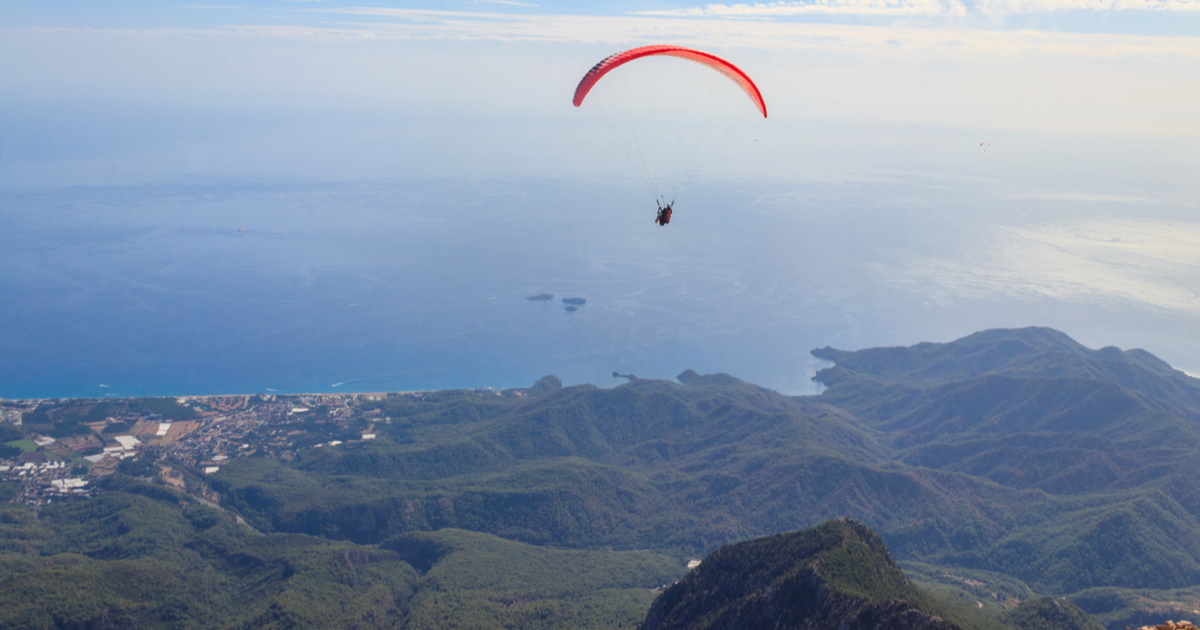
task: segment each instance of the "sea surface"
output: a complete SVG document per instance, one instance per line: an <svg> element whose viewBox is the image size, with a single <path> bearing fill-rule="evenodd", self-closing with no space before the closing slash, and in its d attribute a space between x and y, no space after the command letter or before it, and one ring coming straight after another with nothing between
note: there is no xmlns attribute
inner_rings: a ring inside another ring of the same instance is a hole
<svg viewBox="0 0 1200 630"><path fill-rule="evenodd" d="M637 186L604 181L403 179L356 181L181 180L129 185L0 189L0 398L34 398L408 390L526 386L551 373L569 384L619 385L612 372L670 379L685 370L726 373L791 394L818 391L810 377L821 365L808 351L828 345L844 349L950 340L984 328L1040 325L1056 327L1089 346L1143 347L1185 370L1200 372L1200 306L1193 288L1200 256L1184 244L1161 241L1198 229L1179 203L1009 191L974 184L882 176L873 181L850 183L747 182L694 184L680 197L670 226L656 226L653 199ZM573 312L563 298L585 299Z"/></svg>

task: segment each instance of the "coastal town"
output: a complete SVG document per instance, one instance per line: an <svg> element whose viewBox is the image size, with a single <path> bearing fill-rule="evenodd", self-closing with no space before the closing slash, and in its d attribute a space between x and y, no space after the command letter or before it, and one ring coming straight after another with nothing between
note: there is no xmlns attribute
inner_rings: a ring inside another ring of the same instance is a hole
<svg viewBox="0 0 1200 630"><path fill-rule="evenodd" d="M98 480L119 471L158 479L186 491L188 480L214 475L230 460L250 455L291 460L306 449L335 448L369 441L389 430L392 420L387 411L390 402L421 400L425 392L208 396L164 398L30 400L0 400L0 499L37 507L67 496L92 496ZM495 396L520 396L521 391L480 389L475 394Z"/></svg>

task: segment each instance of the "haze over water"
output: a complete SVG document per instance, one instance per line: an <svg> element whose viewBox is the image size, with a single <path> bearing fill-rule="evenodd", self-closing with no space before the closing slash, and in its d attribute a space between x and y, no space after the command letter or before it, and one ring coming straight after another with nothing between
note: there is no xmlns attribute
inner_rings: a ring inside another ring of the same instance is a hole
<svg viewBox="0 0 1200 630"><path fill-rule="evenodd" d="M847 349L948 339L990 326L1050 325L1065 330L1087 345L1143 346L1183 368L1196 358L1186 330L1194 319L1119 294L1123 287L1089 288L1086 273L1120 269L1132 238L1145 238L1086 201L1083 211L980 228L979 203L908 183L694 187L669 228L654 227L640 188L561 180L423 181L279 184L223 182L62 189L4 196L10 227L0 238L8 260L4 289L13 306L2 314L5 356L21 358L0 368L4 397L36 397L323 391L364 391L524 385L551 373L570 383L612 384L611 371L669 379L685 369L724 372L787 392L811 392L812 348L828 345ZM991 260L1021 242L1031 260ZM560 300L582 296L588 303L569 313ZM1082 271L1053 268L1063 255ZM546 303L526 299L542 292L556 296Z"/></svg>

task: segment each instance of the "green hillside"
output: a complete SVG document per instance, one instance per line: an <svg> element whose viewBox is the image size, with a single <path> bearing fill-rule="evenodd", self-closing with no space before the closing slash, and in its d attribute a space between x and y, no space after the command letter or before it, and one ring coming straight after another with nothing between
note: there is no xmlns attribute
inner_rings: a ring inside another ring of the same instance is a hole
<svg viewBox="0 0 1200 630"><path fill-rule="evenodd" d="M588 552L539 548L457 529L395 537L376 547L295 534L260 534L236 523L232 517L167 490L116 478L120 486L94 499L68 501L45 509L35 518L30 510L9 505L0 511L6 549L0 556L0 627L303 628L621 628L638 622L654 596L653 588L676 579L684 567L680 559L646 552Z"/></svg>
<svg viewBox="0 0 1200 630"><path fill-rule="evenodd" d="M654 602L641 629L646 630L701 630L721 628L778 628L782 630L843 627L850 628L880 626L895 629L960 630L955 624L943 622L921 606L930 604L929 597L918 590L894 564L886 547L874 532L854 521L837 520L804 531L775 535L724 547L707 557L696 569L666 591Z"/></svg>

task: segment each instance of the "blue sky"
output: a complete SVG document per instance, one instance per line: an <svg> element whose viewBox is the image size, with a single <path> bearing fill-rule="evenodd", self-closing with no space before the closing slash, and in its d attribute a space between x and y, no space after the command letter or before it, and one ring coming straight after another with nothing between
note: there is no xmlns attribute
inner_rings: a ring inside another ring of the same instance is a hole
<svg viewBox="0 0 1200 630"><path fill-rule="evenodd" d="M82 0L54 2L5 2L3 21L6 26L112 27L220 27L232 24L329 25L361 21L363 16L392 14L392 19L438 20L452 16L515 16L566 15L600 17L640 16L750 19L887 24L901 20L932 25L948 23L984 28L1031 28L1054 31L1195 35L1197 3L1192 0L849 0L700 3L670 1L530 2L511 0L453 0L414 2L363 2L328 0L260 0L255 2L169 3L149 1L128 1L99 4Z"/></svg>

